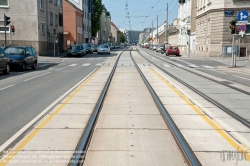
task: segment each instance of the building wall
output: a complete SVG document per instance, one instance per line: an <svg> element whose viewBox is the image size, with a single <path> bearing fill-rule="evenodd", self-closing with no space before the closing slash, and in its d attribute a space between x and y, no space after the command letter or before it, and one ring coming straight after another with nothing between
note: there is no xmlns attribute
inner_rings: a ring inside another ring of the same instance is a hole
<svg viewBox="0 0 250 166"><path fill-rule="evenodd" d="M84 40L86 40L83 42L89 42L89 40L91 37L91 13L89 13L88 8L88 4L89 0L83 0L83 16L84 14L83 21L84 36Z"/></svg>
<svg viewBox="0 0 250 166"><path fill-rule="evenodd" d="M64 22L64 44L65 49L71 45L83 43L86 41L84 41L83 27L83 16L82 12L77 9L71 5L71 4L64 0L63 3L64 9L63 7L63 12L64 18L63 16Z"/></svg>
<svg viewBox="0 0 250 166"><path fill-rule="evenodd" d="M33 0L27 0L24 2L21 0L9 0L9 7L5 8L6 7L0 7L0 26L4 28L4 13L9 17L10 17L11 22L9 26L14 24L15 28L15 34L11 33L12 43L12 44L25 45L31 45L37 50L35 51L39 51L38 38L38 15L37 17L38 10L37 5L38 7L38 2ZM0 44L4 44L4 31L0 31ZM7 32L7 45L9 45L10 37L9 39L10 32ZM24 5L19 5L22 4Z"/></svg>
<svg viewBox="0 0 250 166"><path fill-rule="evenodd" d="M115 23L111 23L111 28L112 38L112 42L116 43L117 41L117 36L118 30L114 24Z"/></svg>
<svg viewBox="0 0 250 166"><path fill-rule="evenodd" d="M226 55L223 51L226 47L230 47L232 42L232 37L231 32L229 26L230 26L229 22L233 19L237 18L238 11L243 10L248 10L250 13L250 1L246 1L220 0L222 1L211 0L210 2L198 0L197 5L198 6L196 27L197 33L195 49L195 53L199 55L212 56L231 56L230 53ZM241 47L246 47L250 51L250 37L246 36L242 41ZM224 10L234 10L234 17L224 17ZM238 35L235 41L236 46L238 42Z"/></svg>

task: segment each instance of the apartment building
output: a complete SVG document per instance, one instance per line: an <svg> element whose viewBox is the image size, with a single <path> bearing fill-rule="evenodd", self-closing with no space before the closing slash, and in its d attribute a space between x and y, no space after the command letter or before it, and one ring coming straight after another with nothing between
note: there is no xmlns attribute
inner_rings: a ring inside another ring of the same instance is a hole
<svg viewBox="0 0 250 166"><path fill-rule="evenodd" d="M111 33L111 18L110 11L109 13L103 3L102 7L103 9L100 19L101 21L100 25L101 25L100 29L98 33L98 42L99 44L103 43L110 42L111 36L112 38Z"/></svg>
<svg viewBox="0 0 250 166"><path fill-rule="evenodd" d="M83 0L82 5L83 3L83 24L84 38L84 42L89 43L87 42L91 42L92 37L91 26L91 11L89 11L90 4L88 3L93 3L88 0Z"/></svg>
<svg viewBox="0 0 250 166"><path fill-rule="evenodd" d="M113 22L111 22L111 42L113 43L117 43L118 41L118 36L120 32L119 30Z"/></svg>
<svg viewBox="0 0 250 166"><path fill-rule="evenodd" d="M188 52L189 48L189 44L190 46L190 52L195 52L194 49L195 51L196 32L196 12L197 0L187 0L185 1L179 1L178 8L178 19L179 29L178 42L179 48L181 52ZM190 37L187 33L187 30L190 30ZM189 41L189 36L190 38L190 44Z"/></svg>
<svg viewBox="0 0 250 166"><path fill-rule="evenodd" d="M64 48L65 50L69 48L71 46L76 44L80 44L85 42L84 37L84 32L83 28L84 16L82 0L63 0L63 4L64 8L63 7L63 12L64 18L63 16L64 28Z"/></svg>
<svg viewBox="0 0 250 166"><path fill-rule="evenodd" d="M245 10L250 12L250 1L248 0L197 0L197 13L196 20L197 18L196 25L197 35L195 49L196 54L200 55L211 56L231 56L232 52L232 38L231 31L229 27L230 26L229 22L232 20L237 18L237 15L240 10ZM241 39L241 48L238 47L238 41L240 36L236 36L235 44L235 48L236 53L240 52L241 56L244 56L248 55L250 48L250 37L246 36ZM230 12L230 15L226 14Z"/></svg>
<svg viewBox="0 0 250 166"><path fill-rule="evenodd" d="M54 47L54 41L57 42L56 46L56 50L60 49L63 45L62 41L63 35L63 29L62 0L2 0L0 2L0 44L4 46L4 12L10 18L11 22L7 27L7 45L11 44L24 45L32 45L35 49L39 55L47 55L53 53ZM10 33L10 28L11 24L15 26L15 33Z"/></svg>

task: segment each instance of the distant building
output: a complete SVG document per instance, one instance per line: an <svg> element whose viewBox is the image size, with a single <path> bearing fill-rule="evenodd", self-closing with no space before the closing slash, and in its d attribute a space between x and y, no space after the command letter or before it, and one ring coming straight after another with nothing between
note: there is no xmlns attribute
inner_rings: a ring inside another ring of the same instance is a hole
<svg viewBox="0 0 250 166"><path fill-rule="evenodd" d="M64 48L63 47L63 7L62 0L39 0L19 1L17 4L17 0L0 0L0 43L3 47L4 43L4 12L10 18L11 22L7 27L7 45L11 44L10 43L10 35L11 37L11 43L19 45L32 45L35 49L39 55L44 55L53 54L54 46L54 41L60 42L56 44L56 50ZM11 24L15 26L15 33L10 33L10 28Z"/></svg>
<svg viewBox="0 0 250 166"><path fill-rule="evenodd" d="M141 31L133 30L125 30L125 36L128 43L131 44L135 43L135 44L139 43L139 38Z"/></svg>
<svg viewBox="0 0 250 166"><path fill-rule="evenodd" d="M111 22L111 34L110 41L113 43L118 43L118 36L120 32L119 30L113 22Z"/></svg>
<svg viewBox="0 0 250 166"><path fill-rule="evenodd" d="M111 18L110 11L109 13L103 3L102 7L103 9L102 14L100 19L101 21L101 25L100 29L98 33L98 42L99 44L102 43L110 42L111 38Z"/></svg>

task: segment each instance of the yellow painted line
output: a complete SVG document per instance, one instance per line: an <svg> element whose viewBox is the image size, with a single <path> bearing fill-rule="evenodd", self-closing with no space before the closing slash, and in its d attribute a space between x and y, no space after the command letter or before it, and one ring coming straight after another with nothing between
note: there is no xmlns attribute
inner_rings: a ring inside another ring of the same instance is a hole
<svg viewBox="0 0 250 166"><path fill-rule="evenodd" d="M239 152L244 152L249 150L249 148L245 148L246 146L237 142L223 130L221 130L215 122L208 117L195 105L185 96L177 89L170 83L167 81L159 74L152 68L150 68L153 73L159 78L172 90L181 98L200 116L215 130L230 144ZM250 154L248 153L245 155L246 159L246 160L250 161ZM244 149L240 146L242 146L246 149Z"/></svg>
<svg viewBox="0 0 250 166"><path fill-rule="evenodd" d="M88 78L80 85L74 91L74 92L65 99L64 100L60 106L56 109L38 126L22 141L20 143L7 157L3 158L3 161L0 162L0 166L4 166L9 163L9 161L19 152L17 151L21 151L25 146L27 144L32 140L39 131L43 128L53 119L55 115L59 113L66 104L76 95L79 91L80 90L90 81L99 70L100 68L97 70Z"/></svg>

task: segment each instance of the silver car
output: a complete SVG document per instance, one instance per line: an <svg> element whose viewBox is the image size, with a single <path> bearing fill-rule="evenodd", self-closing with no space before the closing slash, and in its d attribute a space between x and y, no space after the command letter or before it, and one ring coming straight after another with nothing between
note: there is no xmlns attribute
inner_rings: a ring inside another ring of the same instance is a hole
<svg viewBox="0 0 250 166"><path fill-rule="evenodd" d="M111 54L110 53L110 48L107 44L103 44L99 46L97 50L97 52L98 54L103 53Z"/></svg>

